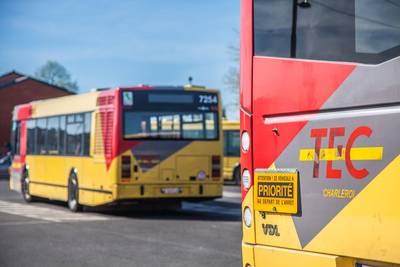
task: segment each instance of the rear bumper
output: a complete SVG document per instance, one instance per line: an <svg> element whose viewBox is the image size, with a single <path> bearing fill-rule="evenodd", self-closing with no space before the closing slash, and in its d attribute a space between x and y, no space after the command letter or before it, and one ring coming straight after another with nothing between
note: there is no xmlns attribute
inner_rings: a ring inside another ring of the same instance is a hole
<svg viewBox="0 0 400 267"><path fill-rule="evenodd" d="M124 185L118 184L114 186L113 195L115 200L142 199L175 198L173 199L182 198L186 198L190 199L194 198L199 199L203 198L205 199L222 197L222 187L220 184L212 183L203 183L201 184L148 184ZM175 190L173 189L178 189L178 192L170 192Z"/></svg>
<svg viewBox="0 0 400 267"><path fill-rule="evenodd" d="M269 266L280 267L292 266L301 267L318 267L322 266L327 267L356 267L356 260L351 258L331 255L307 252L303 251L260 245L254 245L243 243L242 244L243 266L249 266L247 265L259 267Z"/></svg>

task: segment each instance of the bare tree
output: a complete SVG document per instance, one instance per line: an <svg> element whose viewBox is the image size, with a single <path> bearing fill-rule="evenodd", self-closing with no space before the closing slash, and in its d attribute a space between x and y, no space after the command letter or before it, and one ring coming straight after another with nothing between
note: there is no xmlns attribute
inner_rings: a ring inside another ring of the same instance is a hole
<svg viewBox="0 0 400 267"><path fill-rule="evenodd" d="M228 52L231 58L232 63L224 77L224 83L231 94L233 94L233 100L229 103L224 104L228 110L229 109L238 110L239 106L239 98L240 76L240 47L239 42L240 38L239 37L240 35L238 30L234 30L237 37L234 44L230 44L228 47Z"/></svg>
<svg viewBox="0 0 400 267"><path fill-rule="evenodd" d="M76 93L79 89L77 82L71 80L71 76L64 66L59 63L55 61L47 61L44 65L37 69L35 73L35 77L48 83L54 85L62 87L72 91Z"/></svg>

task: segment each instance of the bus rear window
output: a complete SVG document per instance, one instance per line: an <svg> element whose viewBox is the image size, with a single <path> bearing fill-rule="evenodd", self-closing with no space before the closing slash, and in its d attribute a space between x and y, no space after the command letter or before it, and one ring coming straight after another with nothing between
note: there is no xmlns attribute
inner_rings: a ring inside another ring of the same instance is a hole
<svg viewBox="0 0 400 267"><path fill-rule="evenodd" d="M255 55L262 56L297 58L365 63L372 64L383 62L400 55L400 4L395 1L355 0L308 0L309 5L301 5L302 0L254 0L254 47Z"/></svg>
<svg viewBox="0 0 400 267"><path fill-rule="evenodd" d="M214 140L218 139L218 117L216 112L162 112L124 111L124 139L153 139L198 140Z"/></svg>

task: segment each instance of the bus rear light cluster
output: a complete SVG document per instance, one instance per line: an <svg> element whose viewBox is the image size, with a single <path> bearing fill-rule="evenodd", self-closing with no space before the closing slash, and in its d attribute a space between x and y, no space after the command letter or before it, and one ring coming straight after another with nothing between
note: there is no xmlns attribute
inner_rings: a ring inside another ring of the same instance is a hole
<svg viewBox="0 0 400 267"><path fill-rule="evenodd" d="M251 185L251 175L248 169L244 169L242 175L242 181L243 189L244 187L247 191L250 187Z"/></svg>
<svg viewBox="0 0 400 267"><path fill-rule="evenodd" d="M250 139L249 134L245 131L243 131L241 138L241 146L243 151L246 152L249 150L250 144Z"/></svg>
<svg viewBox="0 0 400 267"><path fill-rule="evenodd" d="M221 161L220 156L216 155L213 155L212 158L212 177L220 177L221 175Z"/></svg>
<svg viewBox="0 0 400 267"><path fill-rule="evenodd" d="M124 178L130 178L131 176L131 157L129 156L122 156L121 173L121 177Z"/></svg>
<svg viewBox="0 0 400 267"><path fill-rule="evenodd" d="M244 223L246 226L247 227L251 227L252 223L252 213L250 208L249 207L245 207L243 213L243 219Z"/></svg>

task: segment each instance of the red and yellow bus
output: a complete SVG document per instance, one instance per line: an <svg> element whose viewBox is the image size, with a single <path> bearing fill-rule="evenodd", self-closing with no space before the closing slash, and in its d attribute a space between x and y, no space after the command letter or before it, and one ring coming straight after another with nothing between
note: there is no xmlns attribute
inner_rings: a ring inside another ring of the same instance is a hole
<svg viewBox="0 0 400 267"><path fill-rule="evenodd" d="M334 266L338 267L371 266L400 266L400 140L398 133L400 126L400 1L372 0L241 0L241 146L243 235L243 266Z"/></svg>
<svg viewBox="0 0 400 267"><path fill-rule="evenodd" d="M222 173L222 151L221 106L218 91L197 87L160 87L140 86L129 88L118 88L34 102L16 107L14 111L14 158L11 169L10 188L21 192L26 201L30 201L34 197L41 197L69 202L69 208L74 211L79 210L82 205L93 206L124 201L158 200L163 204L179 205L182 200L197 201L221 197L223 184Z"/></svg>

